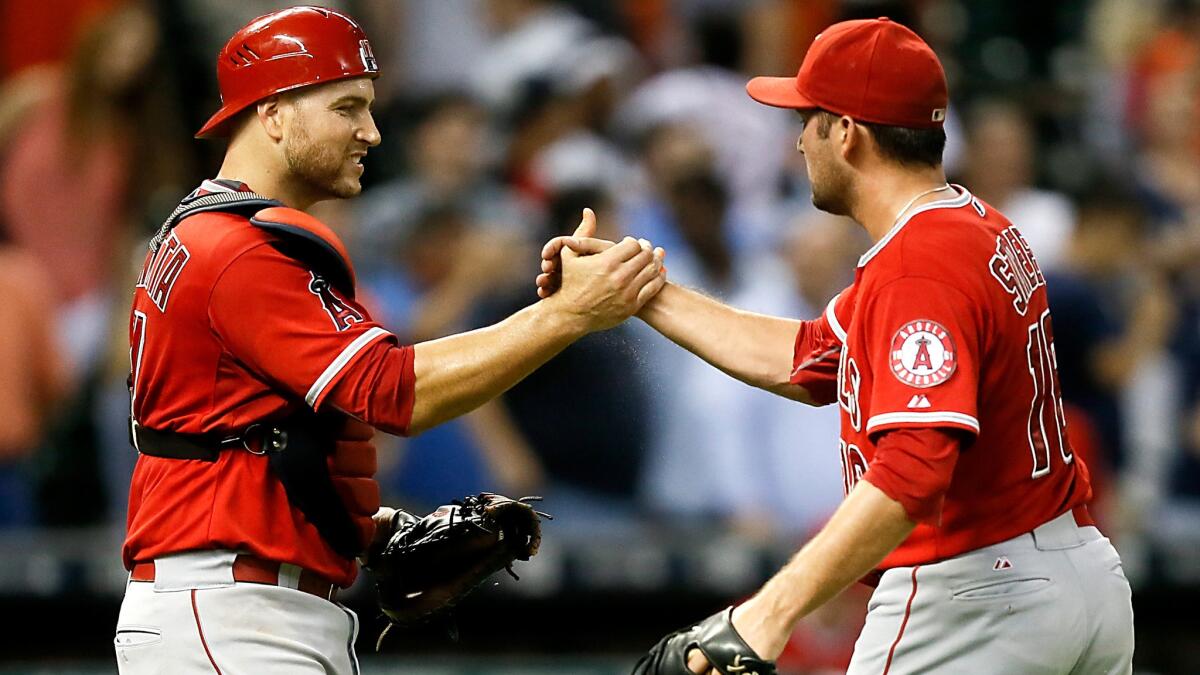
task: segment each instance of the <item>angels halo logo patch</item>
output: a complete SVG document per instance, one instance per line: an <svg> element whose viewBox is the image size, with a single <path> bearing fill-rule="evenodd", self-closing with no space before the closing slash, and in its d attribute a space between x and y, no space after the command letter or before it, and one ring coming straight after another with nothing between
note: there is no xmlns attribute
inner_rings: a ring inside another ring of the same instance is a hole
<svg viewBox="0 0 1200 675"><path fill-rule="evenodd" d="M956 369L957 359L953 339L943 326L935 322L922 319L909 322L899 329L892 340L890 355L890 371L904 384L919 388L932 387L946 381Z"/></svg>

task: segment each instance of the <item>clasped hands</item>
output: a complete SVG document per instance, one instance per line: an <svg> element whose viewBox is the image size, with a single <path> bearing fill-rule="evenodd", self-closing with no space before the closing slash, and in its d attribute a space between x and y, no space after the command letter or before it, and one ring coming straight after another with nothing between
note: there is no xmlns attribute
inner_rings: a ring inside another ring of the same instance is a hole
<svg viewBox="0 0 1200 675"><path fill-rule="evenodd" d="M649 242L628 237L617 243L592 237L596 230L596 218L592 209L584 209L582 221L572 236L557 237L547 242L542 251L541 271L536 280L538 295L545 301L561 304L566 310L580 317L589 331L612 328L636 313L662 289L666 282L664 263L665 251L661 248L653 248Z"/></svg>

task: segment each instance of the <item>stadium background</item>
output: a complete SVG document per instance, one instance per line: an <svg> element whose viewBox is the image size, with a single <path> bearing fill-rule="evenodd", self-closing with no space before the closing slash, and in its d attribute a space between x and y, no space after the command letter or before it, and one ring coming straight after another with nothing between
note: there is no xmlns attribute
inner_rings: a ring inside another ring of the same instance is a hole
<svg viewBox="0 0 1200 675"><path fill-rule="evenodd" d="M952 88L947 172L1020 225L1047 274L1072 441L1097 477L1096 515L1122 552L1136 595L1139 673L1200 673L1200 231L1200 2L1157 0L909 0L346 0L331 4L362 20L381 66L376 114L385 142L370 154L361 198L318 208L349 240L373 309L399 333L417 341L488 323L531 301L539 242L573 227L584 204L598 209L604 234L644 236L667 248L671 276L745 308L808 318L847 282L856 258L869 244L855 225L813 211L795 143L797 117L753 104L741 89L749 74L793 74L811 37L833 20L887 15L917 29L943 58ZM111 636L124 579L118 556L133 452L126 441L127 303L146 238L180 198L218 167L222 145L189 137L217 106L213 59L224 39L246 20L288 4L259 0L6 0L0 4L0 279L6 310L0 317L0 615L0 672L111 672ZM372 591L360 583L348 597L365 621L359 647L368 673L621 673L663 633L749 594L823 521L841 496L834 410L807 410L728 380L633 322L575 345L496 405L409 441L387 439L381 481L390 501L421 510L476 489L545 494L554 520L539 558L465 603L454 622L390 637L376 656ZM861 621L867 592L859 587L802 624L780 666L787 673L839 672Z"/></svg>

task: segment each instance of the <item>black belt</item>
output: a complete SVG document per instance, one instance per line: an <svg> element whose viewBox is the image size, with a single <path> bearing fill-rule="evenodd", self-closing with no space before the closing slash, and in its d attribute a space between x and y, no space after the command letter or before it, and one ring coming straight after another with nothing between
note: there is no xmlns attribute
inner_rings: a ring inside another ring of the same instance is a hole
<svg viewBox="0 0 1200 675"><path fill-rule="evenodd" d="M190 434L149 429L135 423L130 425L131 441L141 454L172 459L192 459L212 462L217 460L221 451L241 448L255 454L264 454L269 442L276 447L281 447L286 444L286 433L275 427L253 424L240 434L231 435L211 434Z"/></svg>

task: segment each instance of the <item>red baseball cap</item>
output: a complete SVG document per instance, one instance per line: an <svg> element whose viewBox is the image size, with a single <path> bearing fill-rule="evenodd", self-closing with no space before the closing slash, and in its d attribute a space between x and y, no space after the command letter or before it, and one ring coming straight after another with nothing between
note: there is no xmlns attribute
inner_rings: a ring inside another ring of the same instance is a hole
<svg viewBox="0 0 1200 675"><path fill-rule="evenodd" d="M298 6L278 11L255 19L235 33L220 52L216 63L222 106L196 134L197 138L224 135L229 131L226 123L239 112L265 97L301 87L354 77L378 77L379 69L368 40L359 24L348 16L327 8L312 6Z"/></svg>
<svg viewBox="0 0 1200 675"><path fill-rule="evenodd" d="M755 77L747 85L748 94L758 102L777 107L800 109L819 109L871 123L914 128L935 128L943 125L948 103L948 89L942 65L931 48L914 31L885 17L879 19L846 21L832 25L816 37L795 77Z"/></svg>

